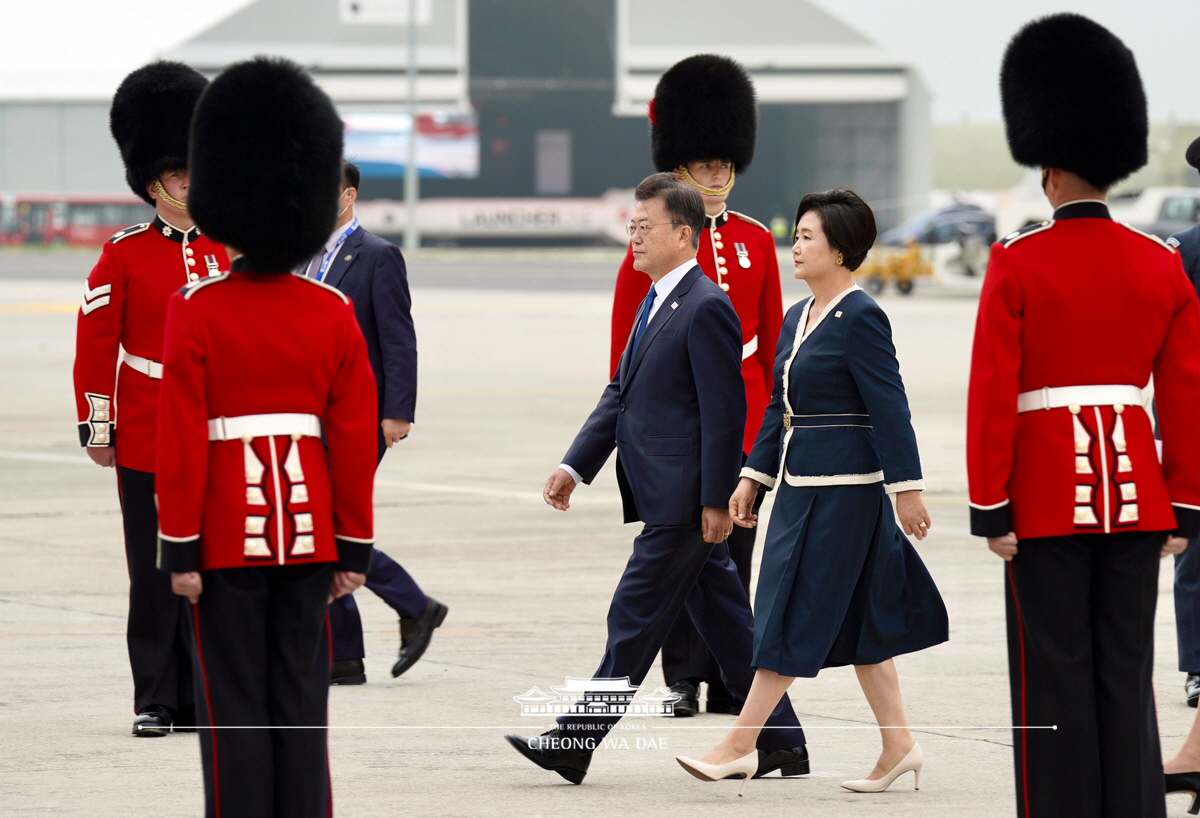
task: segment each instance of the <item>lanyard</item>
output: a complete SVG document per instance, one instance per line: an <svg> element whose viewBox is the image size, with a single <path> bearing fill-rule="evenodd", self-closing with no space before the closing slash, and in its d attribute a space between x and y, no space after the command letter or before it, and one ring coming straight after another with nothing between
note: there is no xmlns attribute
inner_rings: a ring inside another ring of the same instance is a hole
<svg viewBox="0 0 1200 818"><path fill-rule="evenodd" d="M325 254L322 264L313 279L322 283L333 260L348 236L357 229L359 225L357 217L354 217L342 233L334 247Z"/></svg>

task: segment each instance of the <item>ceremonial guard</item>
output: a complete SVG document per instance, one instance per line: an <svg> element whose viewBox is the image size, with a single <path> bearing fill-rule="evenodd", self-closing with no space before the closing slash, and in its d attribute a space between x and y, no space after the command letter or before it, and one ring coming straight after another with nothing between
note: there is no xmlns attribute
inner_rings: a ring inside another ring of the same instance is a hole
<svg viewBox="0 0 1200 818"><path fill-rule="evenodd" d="M185 608L155 564L157 517L154 503L156 435L164 324L169 296L189 282L227 270L225 249L200 233L188 213L188 132L194 105L207 83L199 73L180 63L158 61L132 72L119 87L112 102L110 126L124 163L129 188L154 208L154 220L127 228L109 239L90 275L78 317L74 385L81 443L94 463L116 468L130 581L127 643L134 684L134 736L160 736L195 723Z"/></svg>
<svg viewBox="0 0 1200 818"><path fill-rule="evenodd" d="M992 248L979 306L969 385L967 450L972 532L1005 560L1006 600L1017 805L1019 816L1083 815L1116 818L1165 816L1163 774L1152 688L1154 621L1160 555L1200 532L1200 305L1172 247L1110 219L1105 200L1107 189L1143 165L1148 155L1146 101L1133 55L1113 33L1080 14L1057 14L1030 22L1009 42L1001 71L1001 91L1009 148L1018 164L1042 168L1043 188L1055 210L1052 219L1007 236ZM1161 464L1141 393L1153 376L1162 441Z"/></svg>
<svg viewBox="0 0 1200 818"><path fill-rule="evenodd" d="M290 273L317 250L332 231L341 176L342 123L330 100L297 65L264 57L230 67L213 82L196 107L191 158L193 215L204 231L228 247L233 260L230 274L197 282L171 297L167 320L159 438L160 569L170 573L175 592L190 599L207 810L208 816L327 816L332 810L327 753L327 707L330 662L327 601L361 585L372 555L372 496L377 430L375 384L363 337L348 297L329 286Z"/></svg>
<svg viewBox="0 0 1200 818"><path fill-rule="evenodd" d="M683 59L660 77L650 106L652 160L657 170L671 173L701 194L707 212L696 259L704 274L721 288L729 298L739 318L742 346L741 375L745 385L746 411L742 449L744 455L750 451L771 396L774 356L783 316L780 276L773 235L762 223L725 207L737 174L749 168L755 149L757 119L754 88L744 68L728 57L704 54ZM737 713L741 704L726 690L710 653L687 616L680 617L663 646L664 680L679 697L674 710L679 717L698 713L698 682L708 681L707 708L709 712ZM634 269L631 246L617 275L612 316L610 373L615 373L648 284L646 276ZM748 597L755 529L735 527L727 545Z"/></svg>

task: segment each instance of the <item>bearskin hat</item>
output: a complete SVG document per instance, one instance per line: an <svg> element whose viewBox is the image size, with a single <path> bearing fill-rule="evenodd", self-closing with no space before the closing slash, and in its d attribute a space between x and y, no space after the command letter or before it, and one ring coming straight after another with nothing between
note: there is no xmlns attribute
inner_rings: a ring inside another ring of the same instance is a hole
<svg viewBox="0 0 1200 818"><path fill-rule="evenodd" d="M1200 169L1200 138L1196 138L1189 146L1186 152L1185 157L1189 165L1196 169Z"/></svg>
<svg viewBox="0 0 1200 818"><path fill-rule="evenodd" d="M739 63L727 57L709 54L690 56L668 69L659 80L650 107L652 161L657 171L671 171L692 161L703 159L729 159L738 173L748 168L753 157L756 139L757 118L754 88L746 71Z"/></svg>
<svg viewBox="0 0 1200 818"><path fill-rule="evenodd" d="M311 258L328 238L336 222L343 147L343 123L330 99L297 64L281 58L259 57L231 66L214 79L198 103L192 126L188 206L190 214L204 234L243 253L245 270L255 272L284 272Z"/></svg>
<svg viewBox="0 0 1200 818"><path fill-rule="evenodd" d="M132 191L149 204L154 204L145 187L162 173L187 167L189 127L196 103L208 81L191 67L178 62L156 61L134 71L125 78L114 95L110 112L110 131L117 145L126 170L126 180Z"/></svg>
<svg viewBox="0 0 1200 818"><path fill-rule="evenodd" d="M1115 35L1094 21L1074 13L1060 13L1037 19L1025 25L1010 41L1003 58L1000 79L1002 103L1009 149L1016 163L1029 167L1055 167L1073 172L1103 191L1143 166L1147 160L1148 121L1146 99L1133 54Z"/></svg>

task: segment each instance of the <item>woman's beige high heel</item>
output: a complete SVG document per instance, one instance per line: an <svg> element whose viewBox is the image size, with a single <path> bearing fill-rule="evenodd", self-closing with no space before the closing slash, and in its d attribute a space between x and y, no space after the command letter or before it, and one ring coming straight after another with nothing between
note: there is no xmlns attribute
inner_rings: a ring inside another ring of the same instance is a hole
<svg viewBox="0 0 1200 818"><path fill-rule="evenodd" d="M902 774L910 771L914 772L914 789L919 791L919 775L924 763L923 753L919 745L916 742L904 757L890 770L882 777L878 779L864 779L845 781L840 785L845 788L857 792L883 792Z"/></svg>
<svg viewBox="0 0 1200 818"><path fill-rule="evenodd" d="M723 764L710 764L689 757L681 756L676 757L677 762L694 777L706 781L713 781L740 776L744 779L737 796L742 797L748 781L758 770L758 752L756 750L744 756Z"/></svg>

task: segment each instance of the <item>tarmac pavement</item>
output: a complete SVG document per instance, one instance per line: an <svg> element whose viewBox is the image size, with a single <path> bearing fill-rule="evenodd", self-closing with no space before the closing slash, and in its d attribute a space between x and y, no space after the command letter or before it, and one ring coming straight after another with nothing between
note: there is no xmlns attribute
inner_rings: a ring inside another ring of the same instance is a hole
<svg viewBox="0 0 1200 818"><path fill-rule="evenodd" d="M376 483L377 543L451 610L424 659L398 680L388 674L398 645L397 623L386 605L365 590L358 594L366 631L368 685L330 689L330 752L336 813L345 816L674 816L775 815L955 818L1014 814L1001 562L968 534L963 454L965 391L975 300L928 286L909 297L885 294L921 447L933 527L920 549L951 613L949 643L897 659L907 712L927 759L918 793L907 774L882 795L842 791L838 782L867 774L879 751L878 731L849 667L795 683L789 694L808 732L814 773L804 778L753 780L740 800L736 782L701 783L679 769L674 754L701 755L734 721L730 715L626 719L596 755L584 784L576 787L520 758L503 740L504 733L536 734L550 721L523 716L514 696L592 674L603 650L605 612L637 528L620 524L620 506L611 466L561 514L544 505L539 492L606 383L610 295L599 271L616 269L616 254L526 262L479 252L440 259L436 284L420 273L424 256L413 258L414 308L420 347L420 396L413 434L385 457ZM91 256L0 254L0 368L12 390L0 404L0 690L0 812L6 815L193 816L204 813L196 735L134 739L124 627L127 588L114 474L92 465L78 446L71 388L75 313ZM1156 681L1164 751L1174 752L1191 722L1175 660L1170 563L1163 563L1157 624ZM802 284L784 278L786 304L807 294ZM1187 797L1171 796L1169 814L1184 815ZM533 267L545 286L528 287L522 273Z"/></svg>

